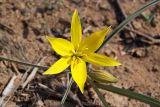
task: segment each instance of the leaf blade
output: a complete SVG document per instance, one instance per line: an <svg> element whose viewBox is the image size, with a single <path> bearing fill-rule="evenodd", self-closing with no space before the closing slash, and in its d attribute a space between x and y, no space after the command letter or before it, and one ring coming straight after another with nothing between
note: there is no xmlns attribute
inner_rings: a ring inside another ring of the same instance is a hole
<svg viewBox="0 0 160 107"><path fill-rule="evenodd" d="M105 46L105 44L109 42L109 40L115 36L115 34L119 33L122 29L123 31L123 29L130 21L134 19L138 16L144 11L150 7L159 3L160 1L160 0L154 0L148 3L143 6L130 16L127 18L121 23L110 33L108 35L105 39L101 46L96 50L98 52L101 48Z"/></svg>
<svg viewBox="0 0 160 107"><path fill-rule="evenodd" d="M97 87L111 92L119 94L125 96L135 99L148 104L152 105L154 107L160 107L160 101L158 101L158 100L145 95L141 94L131 91L127 90L128 89L123 89L109 85L100 84L96 83Z"/></svg>

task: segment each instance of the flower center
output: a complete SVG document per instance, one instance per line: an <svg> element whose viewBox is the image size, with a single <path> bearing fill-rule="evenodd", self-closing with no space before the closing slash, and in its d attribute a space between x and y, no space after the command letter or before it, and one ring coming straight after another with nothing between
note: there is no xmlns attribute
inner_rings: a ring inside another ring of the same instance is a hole
<svg viewBox="0 0 160 107"><path fill-rule="evenodd" d="M73 60L81 58L85 56L87 56L87 54L81 51L77 51L79 50L75 51L72 51L72 56L71 56Z"/></svg>
<svg viewBox="0 0 160 107"><path fill-rule="evenodd" d="M80 52L76 51L75 53L74 51L72 57L79 58L81 58L83 56L82 52Z"/></svg>

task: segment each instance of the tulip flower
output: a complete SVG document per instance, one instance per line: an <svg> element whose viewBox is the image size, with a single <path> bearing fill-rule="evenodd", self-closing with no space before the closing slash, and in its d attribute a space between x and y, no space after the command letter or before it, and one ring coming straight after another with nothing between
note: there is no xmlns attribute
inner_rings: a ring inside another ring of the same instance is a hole
<svg viewBox="0 0 160 107"><path fill-rule="evenodd" d="M82 93L84 92L84 85L86 81L87 77L87 71L86 62L90 63L94 65L105 66L116 66L121 65L120 63L115 60L111 58L100 54L94 53L101 45L103 43L105 36L109 33L110 29L110 27L105 27L101 30L93 33L89 36L84 39L82 39L82 29L79 16L77 11L76 9L72 17L71 28L71 42L65 39L61 38L57 38L47 37L47 38L53 49L57 53L62 56L59 60L52 65L48 70L43 73L48 75L52 74L56 74L60 73L70 66L71 70L72 77L74 81L75 81L79 88Z"/></svg>

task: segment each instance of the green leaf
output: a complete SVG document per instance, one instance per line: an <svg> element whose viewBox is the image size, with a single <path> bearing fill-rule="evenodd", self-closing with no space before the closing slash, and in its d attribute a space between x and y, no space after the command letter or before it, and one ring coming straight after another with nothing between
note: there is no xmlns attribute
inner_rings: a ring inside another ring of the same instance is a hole
<svg viewBox="0 0 160 107"><path fill-rule="evenodd" d="M97 94L99 98L102 102L104 106L105 107L110 107L109 103L107 103L105 99L98 89L97 87L92 80L93 79L88 78L88 81L92 86L94 90Z"/></svg>
<svg viewBox="0 0 160 107"><path fill-rule="evenodd" d="M125 96L138 100L145 103L149 104L154 107L160 107L160 101L158 101L158 100L145 95L141 94L131 91L127 90L128 89L123 89L109 85L100 84L96 83L95 85L99 88L109 91L115 93Z"/></svg>
<svg viewBox="0 0 160 107"><path fill-rule="evenodd" d="M138 16L144 11L150 7L160 2L160 0L152 0L152 1L146 4L138 10L133 14L127 18L113 30L106 38L103 43L99 48L97 51L98 51L107 43L108 43L109 40L114 37L116 33L118 33L122 30L123 30L124 27L132 20Z"/></svg>

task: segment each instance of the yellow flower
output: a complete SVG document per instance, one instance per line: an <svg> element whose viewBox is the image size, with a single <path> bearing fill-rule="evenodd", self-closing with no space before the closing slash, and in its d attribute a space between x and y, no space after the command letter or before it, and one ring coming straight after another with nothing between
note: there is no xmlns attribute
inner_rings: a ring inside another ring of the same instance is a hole
<svg viewBox="0 0 160 107"><path fill-rule="evenodd" d="M93 33L89 36L82 40L82 30L79 16L77 11L76 9L72 17L71 28L71 42L67 40L60 38L55 38L47 37L47 38L50 43L52 47L58 54L62 56L62 58L60 59L51 66L48 70L43 73L46 74L56 74L60 73L65 70L65 69L71 65L71 72L73 80L74 80L80 89L80 90L83 94L84 90L84 85L86 81L87 77L87 73L86 62L88 62L92 64L103 66L116 66L121 65L121 64L113 59L106 56L95 53L94 53L101 45L102 44L105 37L110 30L110 27L106 27L100 31Z"/></svg>

